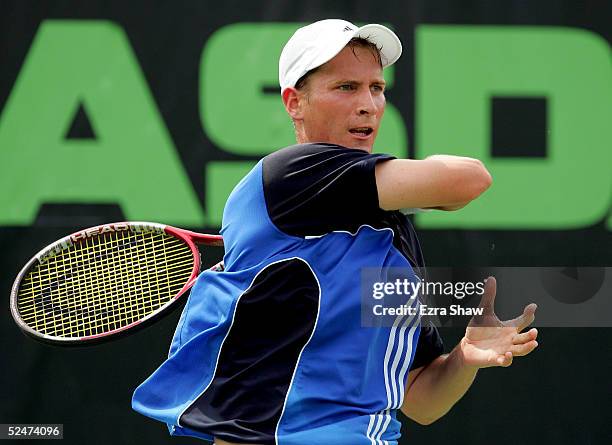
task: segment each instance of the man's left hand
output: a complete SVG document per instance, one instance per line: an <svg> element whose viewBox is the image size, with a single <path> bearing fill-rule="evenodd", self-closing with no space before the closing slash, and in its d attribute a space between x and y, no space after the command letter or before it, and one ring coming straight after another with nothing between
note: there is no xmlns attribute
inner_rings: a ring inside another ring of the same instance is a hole
<svg viewBox="0 0 612 445"><path fill-rule="evenodd" d="M539 345L536 339L538 334L537 329L533 328L526 332L520 333L534 321L537 306L533 303L525 307L523 314L514 319L506 321L500 321L494 311L494 303L496 292L496 281L494 277L489 277L486 281L483 296L479 307L483 308L483 314L473 317L468 326L465 335L460 344L460 348L464 365L476 368L499 366L506 367L511 365L514 357L527 355Z"/></svg>

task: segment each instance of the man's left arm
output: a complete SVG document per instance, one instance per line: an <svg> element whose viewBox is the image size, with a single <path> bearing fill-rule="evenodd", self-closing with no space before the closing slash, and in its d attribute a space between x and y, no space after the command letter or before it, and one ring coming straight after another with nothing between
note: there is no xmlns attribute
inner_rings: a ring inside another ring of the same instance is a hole
<svg viewBox="0 0 612 445"><path fill-rule="evenodd" d="M524 333L520 333L533 322L536 305L532 303L526 307L522 315L512 320L501 322L494 313L494 300L496 292L496 280L490 276L485 285L485 291L480 304L483 309L483 314L472 319L461 342L448 354L440 356L426 366L412 370L409 374L406 392L401 410L405 415L423 425L432 423L448 412L451 408L466 392L474 381L478 369L497 366L504 367L510 366L514 357L527 355L537 347L537 329L532 329Z"/></svg>

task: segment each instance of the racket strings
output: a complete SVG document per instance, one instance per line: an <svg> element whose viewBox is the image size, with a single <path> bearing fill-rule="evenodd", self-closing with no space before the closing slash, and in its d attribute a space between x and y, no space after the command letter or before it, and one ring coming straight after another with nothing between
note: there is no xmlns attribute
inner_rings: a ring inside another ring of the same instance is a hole
<svg viewBox="0 0 612 445"><path fill-rule="evenodd" d="M184 242L161 232L139 232L123 231L108 233L79 242L46 261L33 267L22 282L19 292L18 308L23 321L37 331L48 335L60 337L81 337L103 333L126 326L154 312L171 300L182 288L191 275L194 263L192 251Z"/></svg>
<svg viewBox="0 0 612 445"><path fill-rule="evenodd" d="M70 271L63 268L59 268L47 271L49 272L44 278L40 278L39 283L42 285L55 282L58 280L69 279L75 270L79 271L85 268L91 268L91 261L103 261L103 258L88 258L87 256L83 256L74 259L74 263ZM166 252L166 258L171 261L179 260L184 257L184 250L182 245L178 245L173 248L168 248ZM148 257L145 260L155 264L154 258ZM125 264L125 259L120 262Z"/></svg>

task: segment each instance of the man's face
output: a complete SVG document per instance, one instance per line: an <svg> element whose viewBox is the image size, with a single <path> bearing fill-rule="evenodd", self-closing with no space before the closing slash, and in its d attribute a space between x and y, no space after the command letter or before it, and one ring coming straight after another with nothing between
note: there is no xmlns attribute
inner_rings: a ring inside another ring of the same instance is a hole
<svg viewBox="0 0 612 445"><path fill-rule="evenodd" d="M309 76L302 91L307 97L302 97L303 113L302 125L305 142L326 142L353 148L358 148L371 152L385 108L384 81L381 67L376 57L368 47L346 47L337 55Z"/></svg>

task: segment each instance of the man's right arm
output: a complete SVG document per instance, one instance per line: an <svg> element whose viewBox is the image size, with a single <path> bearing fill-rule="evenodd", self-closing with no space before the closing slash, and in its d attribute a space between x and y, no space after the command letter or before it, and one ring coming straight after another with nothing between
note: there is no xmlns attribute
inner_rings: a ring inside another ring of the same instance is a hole
<svg viewBox="0 0 612 445"><path fill-rule="evenodd" d="M414 160L398 159L379 162L375 168L376 181L380 208L386 210L395 210L405 208L436 208L442 210L455 210L464 206L484 192L491 184L492 180L491 176L480 160L471 158L446 155L435 155L422 160Z"/></svg>

